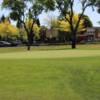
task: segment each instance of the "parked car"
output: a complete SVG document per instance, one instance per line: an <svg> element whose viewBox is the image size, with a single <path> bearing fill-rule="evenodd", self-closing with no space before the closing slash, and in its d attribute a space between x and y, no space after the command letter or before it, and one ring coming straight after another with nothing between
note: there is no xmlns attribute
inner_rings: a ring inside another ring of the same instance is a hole
<svg viewBox="0 0 100 100"><path fill-rule="evenodd" d="M10 46L15 46L22 45L22 42L19 40L9 40L11 41L7 41L12 45Z"/></svg>
<svg viewBox="0 0 100 100"><path fill-rule="evenodd" d="M4 41L0 41L0 47L10 47L11 45L11 43Z"/></svg>
<svg viewBox="0 0 100 100"><path fill-rule="evenodd" d="M10 44L11 42L11 46L18 46L20 44L16 41L9 41Z"/></svg>

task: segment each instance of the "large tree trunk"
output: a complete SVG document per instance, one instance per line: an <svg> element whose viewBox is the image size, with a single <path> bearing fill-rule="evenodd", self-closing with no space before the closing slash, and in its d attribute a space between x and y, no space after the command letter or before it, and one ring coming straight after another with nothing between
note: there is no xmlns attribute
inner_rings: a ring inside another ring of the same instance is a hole
<svg viewBox="0 0 100 100"><path fill-rule="evenodd" d="M31 47L30 37L28 37L28 41L27 50L30 51Z"/></svg>
<svg viewBox="0 0 100 100"><path fill-rule="evenodd" d="M72 42L71 46L72 44L72 49L75 49L76 47L76 33L74 32L72 32Z"/></svg>
<svg viewBox="0 0 100 100"><path fill-rule="evenodd" d="M27 50L30 51L31 47L32 46L28 45Z"/></svg>
<svg viewBox="0 0 100 100"><path fill-rule="evenodd" d="M30 32L28 35L28 41L27 50L30 51L31 47L31 46L33 43L33 36L34 38L33 32Z"/></svg>

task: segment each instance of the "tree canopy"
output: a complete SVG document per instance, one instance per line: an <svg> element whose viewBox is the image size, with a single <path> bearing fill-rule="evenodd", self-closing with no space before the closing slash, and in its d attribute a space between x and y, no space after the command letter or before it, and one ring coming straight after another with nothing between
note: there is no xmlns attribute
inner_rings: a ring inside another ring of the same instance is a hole
<svg viewBox="0 0 100 100"><path fill-rule="evenodd" d="M52 28L57 29L61 31L71 32L70 31L70 24L66 21L65 17L63 17L57 18L53 16L54 17L50 17L47 21L49 27ZM86 22L85 18L82 18L81 22L80 23L78 28L78 32L79 32L85 29L85 20ZM74 12L73 24L75 27L77 20L78 22L79 16L79 14L75 13ZM70 19L67 17L70 17L66 15L67 18Z"/></svg>
<svg viewBox="0 0 100 100"><path fill-rule="evenodd" d="M10 9L10 18L18 22L17 25L19 28L23 26L27 34L28 44L28 50L30 50L30 45L32 44L34 36L34 33L33 28L35 23L39 24L38 25L40 24L38 19L38 15L41 14L41 13L43 9L42 5L37 1L39 0L3 0L3 3L2 4L4 8ZM27 27L26 22L26 20L30 20L30 18L32 23L31 26Z"/></svg>
<svg viewBox="0 0 100 100"><path fill-rule="evenodd" d="M89 17L87 15L83 15L82 19L84 19L84 24L85 28L89 27L93 27L93 24Z"/></svg>
<svg viewBox="0 0 100 100"><path fill-rule="evenodd" d="M83 16L85 11L88 7L92 7L93 8L94 3L95 5L96 0L79 0L79 2L81 9L80 7L81 11L79 17L75 25L74 23L74 19L73 21L74 17L74 7L76 6L75 3L76 0L44 0L44 2L49 1L50 3L49 4L49 8L45 2L44 7L45 7L49 10L52 10L50 8L50 4L51 4L55 5L53 7L53 9L58 9L60 13L64 18L65 16L65 20L69 23L70 27L70 29L72 36L72 47L73 49L76 48L76 34L78 30L78 28L81 22L81 20ZM38 0L41 1L42 4L42 0ZM67 14L67 18L66 16Z"/></svg>
<svg viewBox="0 0 100 100"><path fill-rule="evenodd" d="M3 17L1 18L0 27L0 35L1 37L5 37L18 36L18 33L19 31L15 26L11 25L10 20L9 22L9 18L5 18ZM1 19L4 18L3 20Z"/></svg>
<svg viewBox="0 0 100 100"><path fill-rule="evenodd" d="M100 0L79 0L80 10L80 14L76 15L75 14L74 7L77 6L75 2L77 1L75 0L3 0L2 6L5 8L10 9L10 18L16 21L17 21L17 27L19 28L24 27L25 30L27 34L28 44L28 50L30 49L30 45L32 44L34 37L35 31L33 30L36 25L40 26L39 18L37 17L43 12L41 11L46 11L46 12L51 10L54 11L56 9L58 9L60 13L60 14L63 18L64 19L59 21L60 25L59 27L65 27L67 31L67 27L68 28L71 34L72 46L73 49L76 48L76 34L80 31L78 30L83 29L83 25L84 23L85 27L92 26L92 23L90 22L88 17L84 15L85 12L88 7L91 7L93 9L94 6L98 6L98 12L100 8ZM27 25L26 21L29 20L27 21L32 23L29 25ZM52 27L57 27L56 23L53 23L54 26ZM85 22L83 23L82 19L83 20L84 18Z"/></svg>

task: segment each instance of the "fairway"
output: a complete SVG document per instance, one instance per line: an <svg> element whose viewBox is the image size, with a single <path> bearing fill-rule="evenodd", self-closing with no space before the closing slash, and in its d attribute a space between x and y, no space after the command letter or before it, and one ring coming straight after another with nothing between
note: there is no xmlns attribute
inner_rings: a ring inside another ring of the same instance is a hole
<svg viewBox="0 0 100 100"><path fill-rule="evenodd" d="M100 100L100 50L83 50L77 49L75 50L41 50L21 51L6 52L0 53L0 100ZM12 48L8 48L9 49L8 51L12 50L10 49Z"/></svg>
<svg viewBox="0 0 100 100"><path fill-rule="evenodd" d="M1 54L0 52L0 59L30 59L35 58L33 59L39 58L37 59L50 58L68 58L73 57L71 58L76 57L87 57L96 56L100 56L100 50L47 50L49 51L43 50L45 51L40 50L38 51L29 51L19 52L7 53L3 53Z"/></svg>

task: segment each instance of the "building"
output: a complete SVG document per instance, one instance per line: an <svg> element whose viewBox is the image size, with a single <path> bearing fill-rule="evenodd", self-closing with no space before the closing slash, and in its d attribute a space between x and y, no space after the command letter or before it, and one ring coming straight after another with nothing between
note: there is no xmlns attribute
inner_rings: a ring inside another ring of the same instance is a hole
<svg viewBox="0 0 100 100"><path fill-rule="evenodd" d="M100 27L87 27L87 28L83 30L77 34L77 43L84 43L89 42L100 41ZM70 41L70 36L71 36L69 32L60 31L56 29L48 29L46 32L46 38L47 38L52 41L54 40L52 39L56 40L54 41L59 40L59 42L65 42L63 43Z"/></svg>
<svg viewBox="0 0 100 100"><path fill-rule="evenodd" d="M87 40L90 41L96 41L100 40L100 27L89 27L91 28L87 28L85 34L87 36Z"/></svg>
<svg viewBox="0 0 100 100"><path fill-rule="evenodd" d="M99 41L100 39L100 27L90 27L86 28L86 29L84 33L79 35L78 38L78 42L84 41L85 42Z"/></svg>

